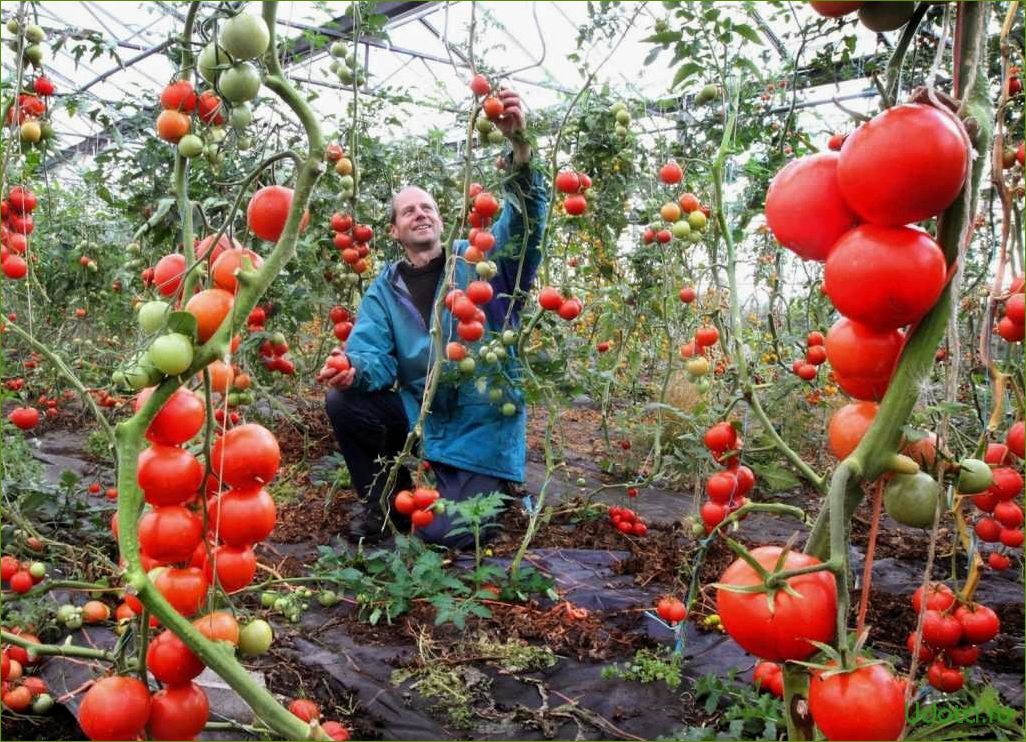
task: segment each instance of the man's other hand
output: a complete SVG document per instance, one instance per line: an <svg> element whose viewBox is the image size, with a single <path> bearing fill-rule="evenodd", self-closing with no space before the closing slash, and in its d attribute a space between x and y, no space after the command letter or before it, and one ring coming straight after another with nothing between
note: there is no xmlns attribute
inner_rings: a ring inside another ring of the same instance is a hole
<svg viewBox="0 0 1026 742"><path fill-rule="evenodd" d="M352 385L355 379L356 369L352 367L348 359L340 348L334 348L325 363L317 374L317 381L340 390L346 390Z"/></svg>

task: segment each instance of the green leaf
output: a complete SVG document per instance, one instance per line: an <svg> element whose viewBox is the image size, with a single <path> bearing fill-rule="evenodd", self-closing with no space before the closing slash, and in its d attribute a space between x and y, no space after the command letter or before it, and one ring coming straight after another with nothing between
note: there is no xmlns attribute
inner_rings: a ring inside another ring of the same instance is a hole
<svg viewBox="0 0 1026 742"><path fill-rule="evenodd" d="M183 334L190 338L195 342L197 335L197 321L195 316L190 312L180 311L170 313L167 325L169 332L175 332Z"/></svg>
<svg viewBox="0 0 1026 742"><path fill-rule="evenodd" d="M736 24L733 29L744 38L749 41L762 46L763 41L759 34L750 26L746 24Z"/></svg>
<svg viewBox="0 0 1026 742"><path fill-rule="evenodd" d="M790 470L779 466L775 464L758 464L754 463L750 465L759 478L760 483L770 488L771 492L778 492L790 490L796 487L800 484L799 478Z"/></svg>
<svg viewBox="0 0 1026 742"><path fill-rule="evenodd" d="M642 42L662 44L666 44L678 42L682 40L682 33L679 31L668 30L656 33L642 40Z"/></svg>
<svg viewBox="0 0 1026 742"><path fill-rule="evenodd" d="M693 75L703 70L703 66L695 62L686 62L678 68L670 85L670 90L672 90L689 78Z"/></svg>

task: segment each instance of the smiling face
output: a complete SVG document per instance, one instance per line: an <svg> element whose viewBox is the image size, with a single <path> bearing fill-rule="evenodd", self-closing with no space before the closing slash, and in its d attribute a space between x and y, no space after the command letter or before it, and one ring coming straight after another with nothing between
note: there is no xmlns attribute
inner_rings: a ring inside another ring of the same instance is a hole
<svg viewBox="0 0 1026 742"><path fill-rule="evenodd" d="M437 206L432 196L420 188L409 186L398 192L392 199L394 217L390 231L391 236L402 244L411 260L416 255L433 252L441 247L440 240L442 225Z"/></svg>

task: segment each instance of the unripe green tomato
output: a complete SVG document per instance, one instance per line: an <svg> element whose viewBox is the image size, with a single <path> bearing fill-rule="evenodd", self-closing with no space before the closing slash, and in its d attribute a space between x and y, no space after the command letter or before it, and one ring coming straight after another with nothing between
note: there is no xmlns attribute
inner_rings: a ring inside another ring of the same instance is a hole
<svg viewBox="0 0 1026 742"><path fill-rule="evenodd" d="M614 128L614 132L618 137L622 138L626 138L628 133L628 129L624 126L617 124Z"/></svg>
<svg viewBox="0 0 1026 742"><path fill-rule="evenodd" d="M986 490L993 484L993 476L989 465L983 461L977 459L967 458L959 462L960 471L957 486L959 492L965 494L977 494Z"/></svg>
<svg viewBox="0 0 1026 742"><path fill-rule="evenodd" d="M141 251L141 246L136 242L131 242L126 247L126 252L133 254L139 254Z"/></svg>
<svg viewBox="0 0 1026 742"><path fill-rule="evenodd" d="M493 350L485 354L484 359L487 363L491 364L495 364L498 360L498 356Z"/></svg>
<svg viewBox="0 0 1026 742"><path fill-rule="evenodd" d="M329 46L329 53L332 57L339 58L344 58L347 53L347 49L344 43L336 41Z"/></svg>
<svg viewBox="0 0 1026 742"><path fill-rule="evenodd" d="M160 300L152 300L140 305L137 318L141 329L146 333L153 333L159 330L165 326L169 314L170 308L168 303Z"/></svg>
<svg viewBox="0 0 1026 742"><path fill-rule="evenodd" d="M251 391L248 390L240 393L239 400L240 404L245 405L249 405L253 404L255 400L255 394Z"/></svg>
<svg viewBox="0 0 1026 742"><path fill-rule="evenodd" d="M684 220L678 220L671 228L671 232L674 237L680 239L687 238L690 234L692 230L688 222Z"/></svg>
<svg viewBox="0 0 1026 742"><path fill-rule="evenodd" d="M37 580L44 578L46 574L46 565L41 562L32 562L28 571L33 578Z"/></svg>
<svg viewBox="0 0 1026 742"><path fill-rule="evenodd" d="M39 25L31 24L26 27L25 34L26 41L32 44L38 44L44 40L45 36L44 30Z"/></svg>
<svg viewBox="0 0 1026 742"><path fill-rule="evenodd" d="M586 479L579 477L576 481L576 485L580 487L584 487L587 483Z"/></svg>
<svg viewBox="0 0 1026 742"><path fill-rule="evenodd" d="M214 84L220 72L218 68L229 64L230 60L228 55L217 47L216 43L212 41L205 46L198 56L196 64L197 70L203 78L210 84Z"/></svg>
<svg viewBox="0 0 1026 742"><path fill-rule="evenodd" d="M478 117L475 123L475 127L478 132L486 135L493 130L494 126L492 122L483 115Z"/></svg>
<svg viewBox="0 0 1026 742"><path fill-rule="evenodd" d="M336 593L330 590L322 590L318 596L318 601L321 606L328 607L335 605L338 601L338 597Z"/></svg>
<svg viewBox="0 0 1026 742"><path fill-rule="evenodd" d="M340 82L344 85L351 85L353 82L353 78L352 74L348 68L344 67L340 67L337 74Z"/></svg>
<svg viewBox="0 0 1026 742"><path fill-rule="evenodd" d="M503 345L510 346L517 342L517 335L515 331L511 330L505 330L502 334L502 341Z"/></svg>
<svg viewBox="0 0 1026 742"><path fill-rule="evenodd" d="M44 58L44 49L38 45L33 45L25 48L24 53L25 59L34 66L37 67L41 66Z"/></svg>
<svg viewBox="0 0 1026 742"><path fill-rule="evenodd" d="M80 614L76 614L76 615L69 618L65 623L65 627L70 630L76 630L82 627L83 623L83 620Z"/></svg>
<svg viewBox="0 0 1026 742"><path fill-rule="evenodd" d="M261 595L261 605L265 608L269 608L273 606L277 597L275 593L271 592L263 592Z"/></svg>
<svg viewBox="0 0 1026 742"><path fill-rule="evenodd" d="M261 16L243 12L225 21L220 28L219 41L222 48L235 60L248 60L257 58L265 53L269 45L270 38L267 24Z"/></svg>
<svg viewBox="0 0 1026 742"><path fill-rule="evenodd" d="M285 598L281 597L277 597L273 603L273 609L278 612L283 612L288 606L288 602Z"/></svg>
<svg viewBox="0 0 1026 742"><path fill-rule="evenodd" d="M206 133L208 143L218 144L222 143L227 137L227 131L222 127L211 127Z"/></svg>
<svg viewBox="0 0 1026 742"><path fill-rule="evenodd" d="M497 387L493 387L489 389L489 397L490 401L495 402L502 400L504 393L502 389Z"/></svg>
<svg viewBox="0 0 1026 742"><path fill-rule="evenodd" d="M471 374L475 371L476 363L473 358L468 356L461 360L458 365L460 372L466 374Z"/></svg>
<svg viewBox="0 0 1026 742"><path fill-rule="evenodd" d="M497 266L491 261L479 261L475 266L476 275L485 280L489 280L497 274Z"/></svg>
<svg viewBox="0 0 1026 742"><path fill-rule="evenodd" d="M346 284L351 285L357 285L360 279L358 275L354 273L349 273L344 275L344 280Z"/></svg>
<svg viewBox="0 0 1026 742"><path fill-rule="evenodd" d="M41 141L49 141L53 139L55 135L55 131L50 121L42 121L40 125L41 131Z"/></svg>
<svg viewBox="0 0 1026 742"><path fill-rule="evenodd" d="M704 213L698 209L690 213L687 218L687 222L692 229L699 230L705 229L708 220Z"/></svg>
<svg viewBox="0 0 1026 742"><path fill-rule="evenodd" d="M505 139L505 135L501 131L497 129L492 129L488 134L488 143L492 145L500 145L504 143Z"/></svg>
<svg viewBox="0 0 1026 742"><path fill-rule="evenodd" d="M49 693L42 693L36 697L32 704L32 710L34 714L44 714L51 710L55 702Z"/></svg>
<svg viewBox="0 0 1026 742"><path fill-rule="evenodd" d="M594 188L588 188L584 190L583 194L590 202L598 195Z"/></svg>
<svg viewBox="0 0 1026 742"><path fill-rule="evenodd" d="M352 52L346 54L344 61L346 66L351 69L355 70L358 66L356 59Z"/></svg>
<svg viewBox="0 0 1026 742"><path fill-rule="evenodd" d="M702 238L701 232L693 230L688 236L688 241L692 243L696 243L701 242Z"/></svg>
<svg viewBox="0 0 1026 742"><path fill-rule="evenodd" d="M180 374L187 370L192 363L193 357L193 346L191 340L186 336L180 333L170 333L159 337L154 340L147 352L150 363L166 375L173 376Z"/></svg>
<svg viewBox="0 0 1026 742"><path fill-rule="evenodd" d="M18 34L20 31L20 26L16 18L12 17L7 23L7 30L12 34Z"/></svg>
<svg viewBox="0 0 1026 742"><path fill-rule="evenodd" d="M502 405L501 411L503 415L507 417L513 416L517 414L517 410L516 406L511 402L507 402Z"/></svg>
<svg viewBox="0 0 1026 742"><path fill-rule="evenodd" d="M246 128L252 121L253 114L249 106L243 103L233 107L229 116L229 124L234 128L238 130Z"/></svg>
<svg viewBox="0 0 1026 742"><path fill-rule="evenodd" d="M55 613L55 617L58 622L63 623L76 614L76 606L69 604L62 604Z"/></svg>
<svg viewBox="0 0 1026 742"><path fill-rule="evenodd" d="M244 656L255 656L264 654L270 647L273 640L273 632L270 624L260 618L249 623L240 630L239 647Z"/></svg>
<svg viewBox="0 0 1026 742"><path fill-rule="evenodd" d="M610 111L611 113L616 114L623 110L626 111L626 104L622 101L617 101L611 106Z"/></svg>
<svg viewBox="0 0 1026 742"><path fill-rule="evenodd" d="M887 512L897 523L918 528L928 528L932 526L940 494L940 486L928 473L920 472L913 475L894 474L884 491L884 505Z"/></svg>
<svg viewBox="0 0 1026 742"><path fill-rule="evenodd" d="M342 190L352 192L355 186L355 181L352 175L344 175L339 178L339 184Z"/></svg>
<svg viewBox="0 0 1026 742"><path fill-rule="evenodd" d="M631 121L631 117L629 113L626 109L621 109L616 112L615 117L616 122L621 126L626 127Z"/></svg>
<svg viewBox="0 0 1026 742"><path fill-rule="evenodd" d="M239 136L236 141L236 146L239 151L245 151L251 148L252 144L251 138L247 136Z"/></svg>
<svg viewBox="0 0 1026 742"><path fill-rule="evenodd" d="M495 354L499 360L505 360L507 357L507 352L504 348L500 346L495 349Z"/></svg>

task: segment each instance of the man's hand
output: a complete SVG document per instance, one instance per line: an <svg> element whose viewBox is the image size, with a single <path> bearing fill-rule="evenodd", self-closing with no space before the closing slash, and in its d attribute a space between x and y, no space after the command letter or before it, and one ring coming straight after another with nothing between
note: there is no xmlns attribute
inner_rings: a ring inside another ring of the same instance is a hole
<svg viewBox="0 0 1026 742"><path fill-rule="evenodd" d="M348 359L339 347L335 347L331 352L324 365L317 375L317 381L324 383L331 387L341 390L346 390L352 385L355 379L356 369L352 367Z"/></svg>
<svg viewBox="0 0 1026 742"><path fill-rule="evenodd" d="M504 105L504 111L495 122L497 128L512 142L515 164L523 164L529 161L531 156L531 148L529 143L524 140L522 134L526 128L526 116L523 110L519 96L513 89L503 88L498 91L497 96Z"/></svg>

